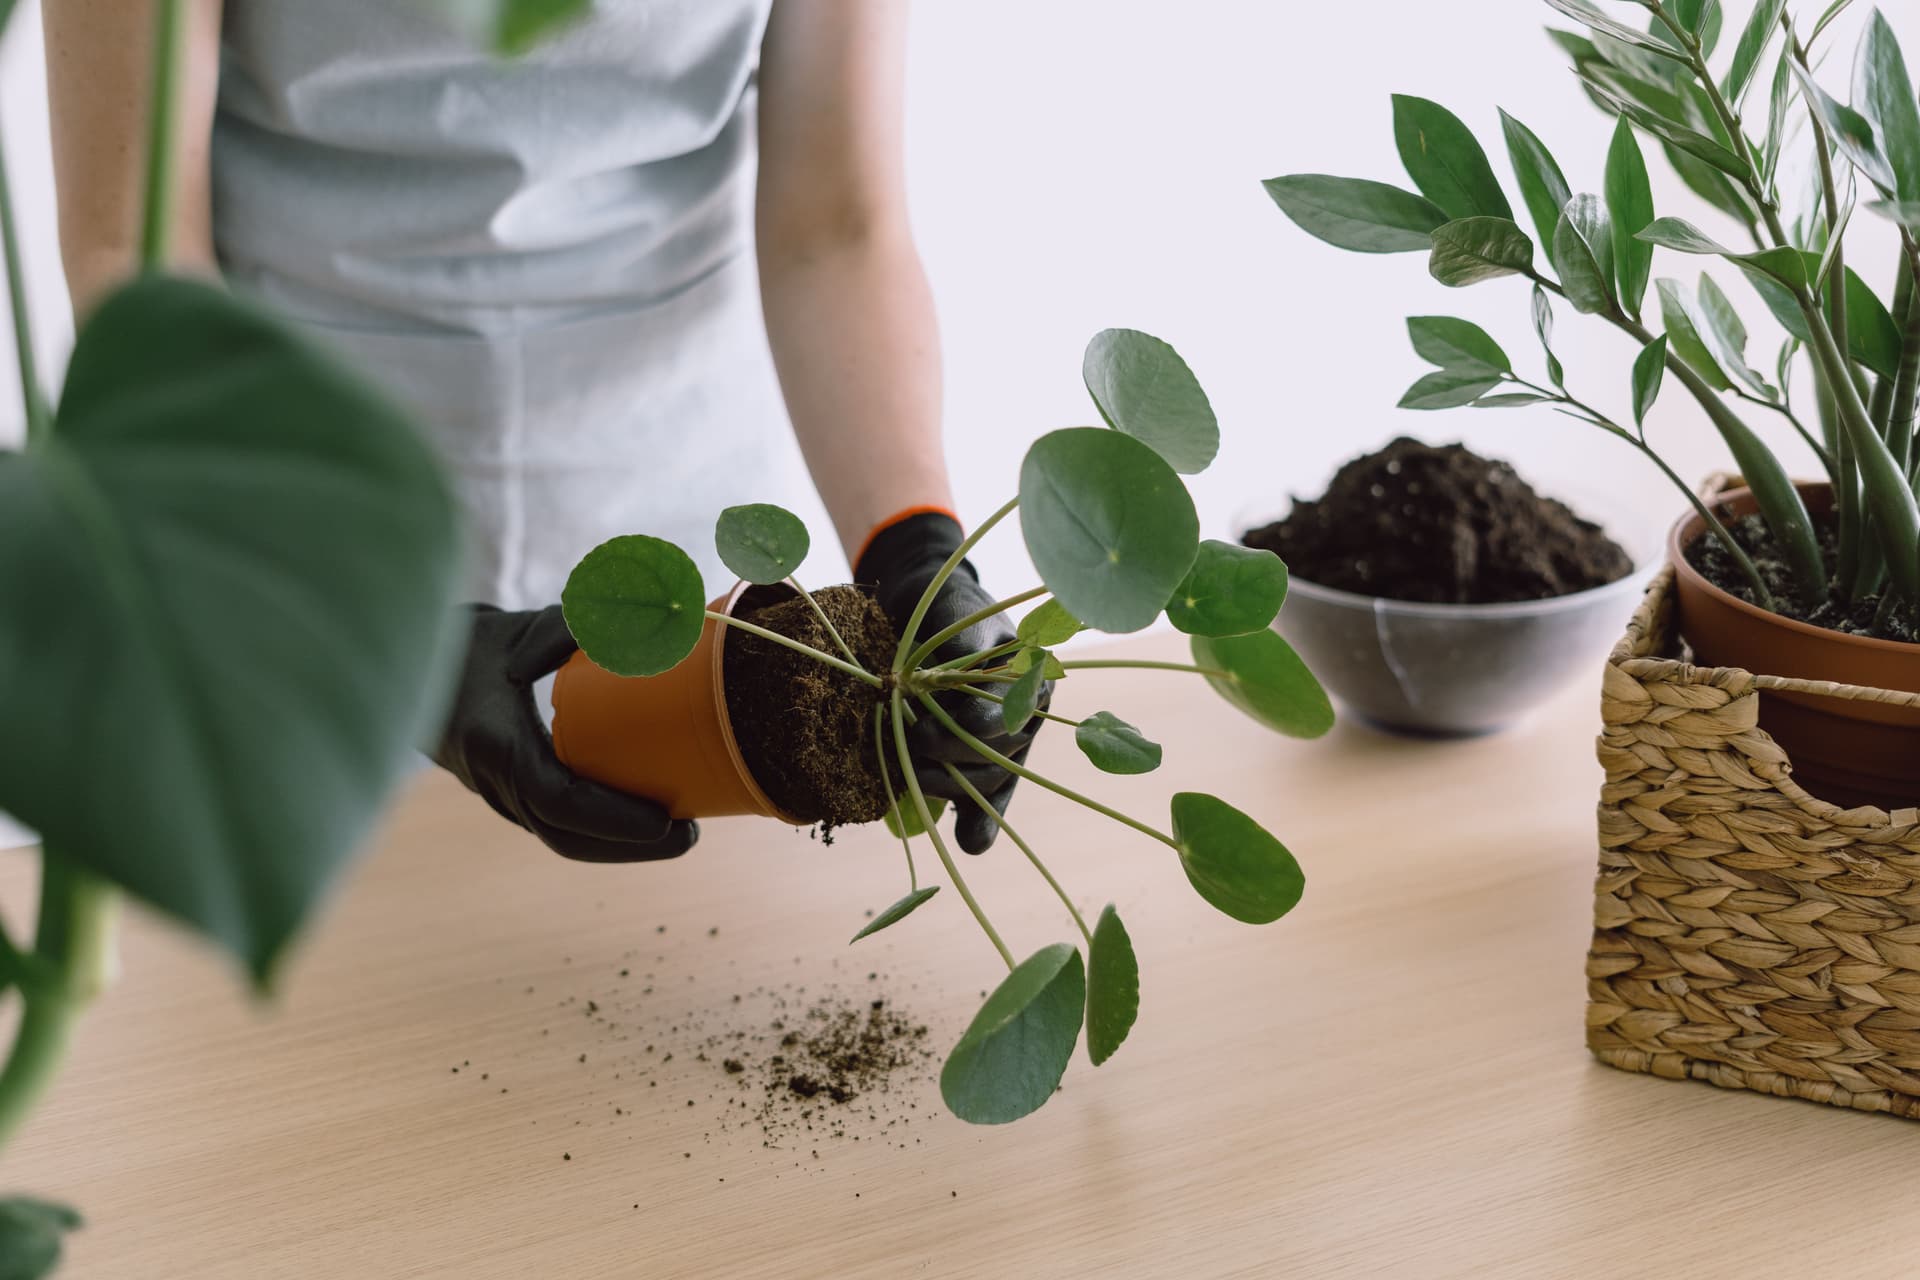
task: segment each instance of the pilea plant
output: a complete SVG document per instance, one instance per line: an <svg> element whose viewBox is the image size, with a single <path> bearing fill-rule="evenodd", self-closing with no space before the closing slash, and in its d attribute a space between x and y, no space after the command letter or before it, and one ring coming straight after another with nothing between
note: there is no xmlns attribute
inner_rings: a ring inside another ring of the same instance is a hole
<svg viewBox="0 0 1920 1280"><path fill-rule="evenodd" d="M1915 391L1920 384L1920 106L1892 28L1876 10L1868 20L1855 63L1851 106L1840 104L1812 76L1819 40L1850 0L1835 0L1808 27L1783 0L1756 0L1725 59L1715 57L1724 20L1719 0L1645 0L1601 8L1582 0L1545 0L1586 31L1551 31L1590 99L1617 118L1599 194L1575 194L1541 138L1504 111L1501 123L1519 192L1540 244L1522 230L1481 146L1463 121L1433 101L1396 95L1392 111L1399 155L1418 192L1377 182L1304 173L1268 180L1266 190L1292 221L1321 240L1361 253L1424 252L1439 283L1457 287L1512 275L1532 282L1532 321L1545 353L1545 382L1525 379L1484 329L1455 317L1413 317L1408 323L1416 353L1438 367L1405 393L1403 408L1549 406L1620 438L1650 458L1697 509L1760 605L1865 614L1910 629L1920 598L1920 451L1914 444ZM1769 576L1647 440L1644 420L1669 374L1704 408L1752 492L1784 570ZM1552 297L1623 330L1642 346L1631 372L1631 428L1574 394L1551 347ZM1655 247L1731 262L1787 333L1767 374L1748 364L1748 327L1714 278L1653 280L1655 298L1647 298ZM1786 470L1732 402L1782 416L1822 461L1835 496L1831 554ZM1728 247L1678 217L1656 215L1639 136L1656 143L1689 189L1743 231L1751 246ZM1888 303L1847 264L1846 235L1857 207L1896 224L1900 242ZM1790 393L1790 372L1803 351L1811 368L1817 428L1808 428ZM1797 130L1806 162L1798 184L1785 182ZM1627 22L1624 11L1638 7L1645 23Z"/></svg>
<svg viewBox="0 0 1920 1280"><path fill-rule="evenodd" d="M185 0L159 3L139 274L83 318L59 401L50 404L37 371L4 158L0 155L0 233L28 435L24 450L0 450L0 670L0 806L40 832L38 917L30 944L0 926L0 998L20 1002L0 1080L0 1149L6 1145L57 1071L75 1018L109 977L116 898L122 893L166 913L235 954L264 992L289 941L320 900L440 717L457 648L458 520L453 499L426 444L394 409L275 320L214 287L164 275L173 185L171 137ZM0 1198L0 1275L30 1280L54 1269L77 1213L30 1197ZM0 35L14 4L0 0Z"/></svg>
<svg viewBox="0 0 1920 1280"><path fill-rule="evenodd" d="M1221 912L1249 924L1275 921L1298 903L1305 880L1291 852L1246 814L1208 793L1184 792L1172 796L1169 831L1119 812L1001 754L963 729L939 699L956 695L994 702L1010 732L1040 716L1063 727L1094 767L1113 774L1141 774L1159 767L1162 748L1120 717L1102 709L1075 720L1038 706L1043 684L1089 668L1135 668L1196 674L1254 719L1289 736L1318 737L1333 725L1332 707L1314 676L1271 625L1287 593L1286 569L1273 554L1200 539L1196 511L1180 475L1202 471L1217 453L1218 427L1205 395L1184 361L1166 343L1134 330L1109 330L1095 336L1084 357L1084 379L1107 426L1070 428L1046 434L1028 449L1016 496L978 525L929 584L884 670L863 668L816 603L814 611L838 652L817 648L708 608L701 577L684 551L655 537L624 536L597 547L574 569L562 598L566 620L587 657L621 676L658 675L687 657L708 624L739 628L802 653L870 691L873 759L893 804L886 820L907 853L908 891L855 934L854 941L897 923L936 895L937 886L920 883L912 842L925 838L950 882L1010 972L981 1008L946 1060L940 1086L949 1109L971 1123L1003 1123L1028 1115L1050 1098L1072 1056L1084 1022L1091 1061L1103 1063L1124 1041L1138 1012L1138 968L1127 929L1111 904L1091 927L1037 852L951 764L944 766L966 796L990 814L1067 909L1081 941L1050 944L1019 961L969 889L938 828L939 802L926 797L911 765L907 730L917 717L932 717L986 762L1152 839L1175 855L1197 893ZM918 632L936 593L973 546L1015 512L1042 586L1008 597L929 636ZM778 507L755 505L722 512L716 528L717 551L729 569L752 584L785 583L812 601L794 577L810 546L804 523ZM1150 626L1163 615L1190 637L1191 664L1110 658L1060 659L1051 649L1084 630L1126 634ZM1036 600L1012 642L933 664L935 649L985 619Z"/></svg>

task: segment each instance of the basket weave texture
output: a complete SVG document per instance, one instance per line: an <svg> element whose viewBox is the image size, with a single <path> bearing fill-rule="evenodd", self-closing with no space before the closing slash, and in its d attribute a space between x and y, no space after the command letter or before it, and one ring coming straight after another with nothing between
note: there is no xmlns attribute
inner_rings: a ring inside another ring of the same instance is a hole
<svg viewBox="0 0 1920 1280"><path fill-rule="evenodd" d="M1606 775L1599 808L1600 857L1593 942L1588 961L1587 1043L1598 1059L1617 1068L1903 1116L1920 1117L1920 810L1839 807L1814 798L1793 782L1787 755L1758 725L1760 698L1773 689L1920 706L1913 694L1693 666L1673 658L1671 568L1657 577L1605 670L1598 756Z"/></svg>

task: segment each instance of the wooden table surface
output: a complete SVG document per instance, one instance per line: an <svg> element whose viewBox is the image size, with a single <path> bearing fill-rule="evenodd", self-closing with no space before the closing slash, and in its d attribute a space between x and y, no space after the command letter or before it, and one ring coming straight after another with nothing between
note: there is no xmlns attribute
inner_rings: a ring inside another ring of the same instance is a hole
<svg viewBox="0 0 1920 1280"><path fill-rule="evenodd" d="M1117 901L1141 955L1143 1008L1130 1042L1097 1071L1080 1055L1048 1106L1013 1127L972 1128L944 1113L928 1071L844 1124L844 1137L769 1138L749 1115L754 1086L693 1052L701 1035L764 1027L772 995L888 999L949 1046L1001 969L955 895L944 893L906 923L849 949L846 937L905 886L898 846L873 830L846 833L830 848L764 821L711 821L695 852L674 863L608 869L559 862L438 774L417 781L298 958L276 1005L253 1007L219 958L144 914L129 912L122 981L86 1018L65 1076L0 1167L0 1184L71 1200L90 1218L69 1251L74 1280L885 1276L1836 1276L1920 1271L1920 1132L1905 1122L1619 1073L1591 1063L1580 1043L1593 866L1595 687L1578 687L1508 734L1453 744L1398 740L1345 724L1318 744L1265 734L1175 674L1100 672L1078 674L1061 698L1068 713L1112 705L1166 746L1167 766L1143 779L1094 775L1060 733L1044 735L1036 761L1115 804L1160 817L1173 790L1200 786L1239 802L1289 842L1309 875L1303 905L1277 925L1249 928L1206 909L1163 848L1029 789L1014 812L1083 906ZM1003 846L965 868L1017 952L1071 937L1070 926L1017 851ZM19 919L30 858L0 857L0 896ZM1128 642L1119 652L1174 657L1165 637Z"/></svg>

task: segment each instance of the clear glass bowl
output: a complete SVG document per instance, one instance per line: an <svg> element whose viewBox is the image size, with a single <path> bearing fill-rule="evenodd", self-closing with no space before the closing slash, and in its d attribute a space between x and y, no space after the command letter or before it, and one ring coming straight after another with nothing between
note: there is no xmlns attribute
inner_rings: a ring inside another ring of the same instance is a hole
<svg viewBox="0 0 1920 1280"><path fill-rule="evenodd" d="M1662 561L1657 537L1635 529L1632 518L1620 522L1600 521L1634 560L1635 569L1624 578L1598 588L1546 600L1491 604L1427 604L1365 596L1325 587L1294 577L1275 628L1292 644L1343 708L1381 729L1423 736L1471 736L1506 728L1575 679L1588 677L1598 689L1600 664L1622 633ZM1608 503L1581 503L1574 508L1597 520ZM1241 521L1240 532L1278 517Z"/></svg>

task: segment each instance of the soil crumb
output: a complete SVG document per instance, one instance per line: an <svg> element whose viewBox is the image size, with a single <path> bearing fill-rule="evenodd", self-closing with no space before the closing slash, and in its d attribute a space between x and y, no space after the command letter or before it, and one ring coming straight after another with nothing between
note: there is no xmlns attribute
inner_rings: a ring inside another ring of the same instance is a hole
<svg viewBox="0 0 1920 1280"><path fill-rule="evenodd" d="M1883 599L1879 592L1850 601L1839 599L1831 581L1823 598L1810 602L1797 598L1798 585L1780 547L1759 515L1734 516L1724 509L1717 512L1755 566L1774 598L1772 609L1783 616L1842 633L1906 642L1920 641L1912 610L1882 609ZM1698 538L1684 550L1690 564L1716 586L1749 603L1759 605L1758 595L1721 540L1709 533ZM1812 514L1826 565L1836 564L1838 556L1838 532L1830 512Z"/></svg>
<svg viewBox="0 0 1920 1280"><path fill-rule="evenodd" d="M881 692L845 674L762 637L736 630L728 634L723 659L726 696L737 740L750 771L776 806L830 835L833 827L878 821L887 809L886 793L875 754L873 724ZM882 671L890 664L897 637L890 622L869 594L852 586L836 586L813 593L817 602L867 670ZM797 597L739 614L743 620L837 655L838 647L804 600Z"/></svg>
<svg viewBox="0 0 1920 1280"><path fill-rule="evenodd" d="M1626 576L1633 568L1628 554L1595 524L1580 518L1560 502L1539 495L1505 462L1483 458L1459 444L1432 446L1402 436L1381 450L1345 463L1319 500L1296 499L1288 518L1247 533L1244 544L1278 553L1296 577L1325 587L1389 599L1435 603L1491 603L1543 599L1602 586Z"/></svg>

